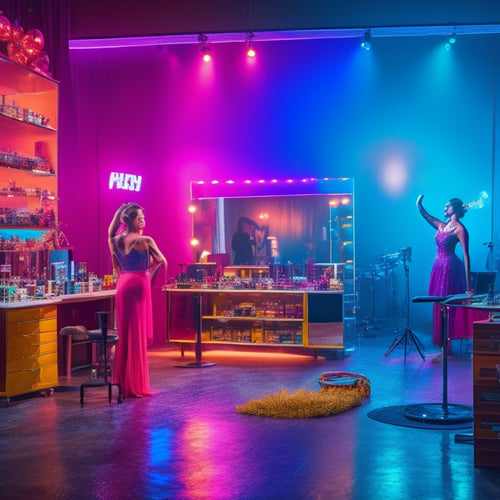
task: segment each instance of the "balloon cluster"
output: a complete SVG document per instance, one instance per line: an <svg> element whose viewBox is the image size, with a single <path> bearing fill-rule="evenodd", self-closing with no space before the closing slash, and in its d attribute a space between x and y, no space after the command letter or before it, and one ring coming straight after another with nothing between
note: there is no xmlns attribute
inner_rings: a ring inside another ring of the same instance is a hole
<svg viewBox="0 0 500 500"><path fill-rule="evenodd" d="M27 67L45 76L52 76L48 70L49 64L49 58L46 52L43 51L44 45L44 37L41 31L37 29L32 29L26 32L19 25L18 21L11 23L0 11L0 42L6 42L7 56L10 60Z"/></svg>

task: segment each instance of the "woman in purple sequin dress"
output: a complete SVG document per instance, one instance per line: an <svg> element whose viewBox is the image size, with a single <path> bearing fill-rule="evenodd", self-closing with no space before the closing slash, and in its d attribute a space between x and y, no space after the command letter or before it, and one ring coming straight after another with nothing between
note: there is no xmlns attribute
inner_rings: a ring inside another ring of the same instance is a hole
<svg viewBox="0 0 500 500"><path fill-rule="evenodd" d="M143 208L133 202L121 206L115 215L109 229L109 243L114 271L118 276L116 290L116 313L119 338L116 348L113 366L113 381L122 385L124 397L142 397L151 395L147 350L148 342L152 340L153 328L151 289L152 280L161 265L165 265L165 276L167 262L152 238L143 234L145 223Z"/></svg>
<svg viewBox="0 0 500 500"><path fill-rule="evenodd" d="M469 238L467 230L460 220L465 214L466 208L459 198L453 198L446 204L444 213L445 221L440 220L430 215L424 208L422 204L423 194L417 198L417 208L428 223L437 230L435 237L437 251L430 278L428 294L432 296L445 296L457 294L469 293L470 273ZM433 342L438 345L442 345L441 332L441 322L440 305L434 304L434 319ZM458 243L462 246L464 260L462 262L456 254L455 250ZM454 314L450 314L449 331L453 332L453 325L456 319Z"/></svg>

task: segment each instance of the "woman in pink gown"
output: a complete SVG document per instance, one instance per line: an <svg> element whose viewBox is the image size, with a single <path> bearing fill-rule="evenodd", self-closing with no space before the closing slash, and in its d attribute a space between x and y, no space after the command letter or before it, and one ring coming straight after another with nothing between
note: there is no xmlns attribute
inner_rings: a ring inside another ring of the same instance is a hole
<svg viewBox="0 0 500 500"><path fill-rule="evenodd" d="M431 272L428 292L430 296L437 296L444 297L450 295L469 293L470 273L469 238L467 230L460 220L465 214L466 208L463 202L457 198L453 198L446 204L444 214L445 218L444 222L430 215L424 208L422 204L423 194L417 198L417 207L422 216L437 230L435 237L437 252ZM440 305L435 303L433 315L434 322L433 337L433 343L442 346L441 321ZM451 309L449 315L448 332L450 338L459 338L459 334L455 331L455 325L458 321L457 315L463 314L459 310ZM459 242L462 248L464 260L463 263L454 251Z"/></svg>
<svg viewBox="0 0 500 500"><path fill-rule="evenodd" d="M116 348L113 366L113 381L122 385L124 397L142 397L151 395L147 351L148 341L152 341L153 327L151 291L151 284L160 266L165 264L165 276L167 262L152 238L143 234L145 223L143 209L138 204L130 203L121 206L115 215L109 229L109 244L112 257L114 273L118 275L116 290L116 310L119 339Z"/></svg>

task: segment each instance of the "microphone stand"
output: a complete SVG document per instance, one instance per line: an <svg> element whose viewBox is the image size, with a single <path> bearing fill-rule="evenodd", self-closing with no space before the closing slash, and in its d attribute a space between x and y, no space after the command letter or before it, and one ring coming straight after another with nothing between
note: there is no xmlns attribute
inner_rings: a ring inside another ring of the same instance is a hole
<svg viewBox="0 0 500 500"><path fill-rule="evenodd" d="M487 272L488 271L496 271L496 264L495 259L494 248L495 244L494 243L490 241L482 244L488 247L488 253L485 267Z"/></svg>

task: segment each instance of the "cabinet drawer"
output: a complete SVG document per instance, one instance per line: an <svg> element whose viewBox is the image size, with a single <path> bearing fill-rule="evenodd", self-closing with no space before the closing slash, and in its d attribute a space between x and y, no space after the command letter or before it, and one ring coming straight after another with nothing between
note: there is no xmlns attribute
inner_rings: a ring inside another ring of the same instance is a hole
<svg viewBox="0 0 500 500"><path fill-rule="evenodd" d="M15 337L21 335L28 335L42 333L52 331L57 331L57 318L51 319L46 319L38 321L17 323L12 323L8 325L8 337Z"/></svg>
<svg viewBox="0 0 500 500"><path fill-rule="evenodd" d="M474 338L473 345L473 352L476 354L496 354L500 352L500 338L490 339L480 339Z"/></svg>
<svg viewBox="0 0 500 500"><path fill-rule="evenodd" d="M34 346L38 346L39 344L46 343L57 342L57 332L53 331L32 335L24 335L16 337L12 337L8 338L7 345L7 350L9 351L23 347Z"/></svg>
<svg viewBox="0 0 500 500"><path fill-rule="evenodd" d="M18 358L16 359L8 360L7 365L7 373L9 374L20 371L25 370L30 370L48 366L53 364L57 364L57 352L49 352L49 353L38 355L40 356Z"/></svg>
<svg viewBox="0 0 500 500"><path fill-rule="evenodd" d="M500 451L500 412L483 413L475 412L474 417L474 438L487 438L492 440L492 443L496 442Z"/></svg>
<svg viewBox="0 0 500 500"><path fill-rule="evenodd" d="M494 385L491 384L487 385L482 385L474 384L474 410L478 412L484 412L488 413L491 412L500 414L500 384Z"/></svg>
<svg viewBox="0 0 500 500"><path fill-rule="evenodd" d="M10 362L21 359L26 358L34 357L46 354L53 353L57 353L57 342L51 341L52 342L38 343L34 345L21 346L15 349L10 349L8 352L8 356L7 360Z"/></svg>
<svg viewBox="0 0 500 500"><path fill-rule="evenodd" d="M14 310L8 310L8 323L27 322L50 318L57 318L57 306L48 306L50 307L33 308Z"/></svg>
<svg viewBox="0 0 500 500"><path fill-rule="evenodd" d="M499 375L496 366L500 364L500 355L495 356L474 356L473 363L473 371L474 383L482 383L487 382L499 384Z"/></svg>
<svg viewBox="0 0 500 500"><path fill-rule="evenodd" d="M500 447L497 442L492 442L492 440L486 439L478 439L474 441L474 466L495 467L500 467Z"/></svg>
<svg viewBox="0 0 500 500"><path fill-rule="evenodd" d="M57 363L48 366L15 372L7 375L6 388L6 396L10 396L55 386L58 384L58 379L57 375L58 371Z"/></svg>

